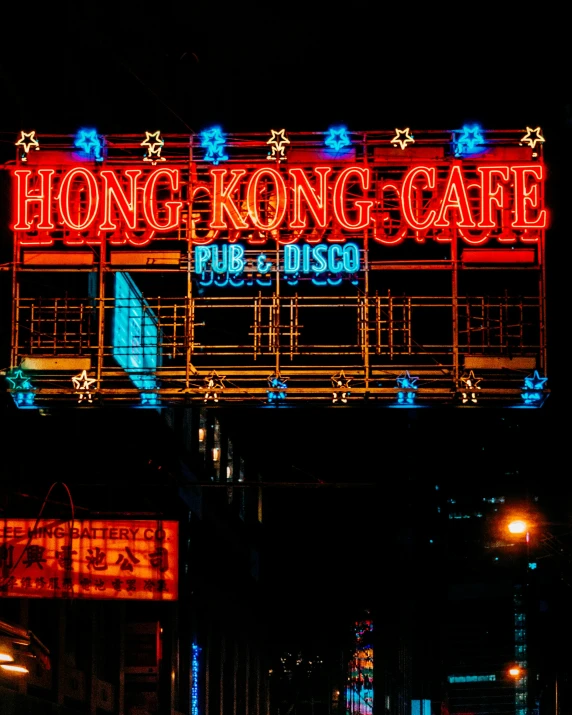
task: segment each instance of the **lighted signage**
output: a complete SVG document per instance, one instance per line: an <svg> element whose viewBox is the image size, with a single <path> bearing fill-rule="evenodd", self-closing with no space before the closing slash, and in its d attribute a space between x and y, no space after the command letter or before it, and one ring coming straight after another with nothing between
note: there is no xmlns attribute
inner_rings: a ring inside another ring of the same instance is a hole
<svg viewBox="0 0 572 715"><path fill-rule="evenodd" d="M22 168L14 170L14 229L21 245L51 245L58 239L65 245L99 244L105 239L114 245L146 246L152 239L185 229L183 214L188 191L192 214L190 230L194 244L208 245L221 238L232 243L242 237L249 245L264 244L273 237L278 244L302 242L318 243L326 230L337 228L351 234L371 230L374 242L392 245L413 237L418 242L430 237L450 243L455 228L468 245L481 245L496 237L503 243L537 242L539 229L547 227L547 213L543 202L544 167L537 162L507 163L474 163L468 168L460 161L440 165L415 163L396 176L394 171L384 176L384 165L365 166L263 167L210 168L201 174L201 181L188 187L180 168L89 168L85 166ZM345 234L328 234L327 242L345 242ZM396 214L391 221L398 225L390 231L386 226L390 211Z"/></svg>
<svg viewBox="0 0 572 715"><path fill-rule="evenodd" d="M178 600L178 521L138 520L74 521L22 519L1 519L0 524L0 597L159 600Z"/></svg>
<svg viewBox="0 0 572 715"><path fill-rule="evenodd" d="M348 682L346 690L346 715L372 715L374 694L373 685L373 647L372 643L373 623L370 619L355 623L355 644L352 658L350 662Z"/></svg>
<svg viewBox="0 0 572 715"><path fill-rule="evenodd" d="M155 370L160 364L159 335L158 322L153 312L132 279L127 273L117 272L115 276L115 300L113 316L113 354L119 365L125 369L136 387L144 391L153 390L156 386ZM152 393L146 396L149 401L154 402Z"/></svg>

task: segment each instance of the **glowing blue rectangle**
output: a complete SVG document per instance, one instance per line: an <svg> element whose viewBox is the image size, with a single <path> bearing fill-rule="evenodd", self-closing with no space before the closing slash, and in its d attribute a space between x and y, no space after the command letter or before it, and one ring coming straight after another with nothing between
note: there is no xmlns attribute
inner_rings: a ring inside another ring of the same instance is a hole
<svg viewBox="0 0 572 715"><path fill-rule="evenodd" d="M412 700L411 703L412 704L411 711L411 715L431 715L431 701L427 699L421 700Z"/></svg>
<svg viewBox="0 0 572 715"><path fill-rule="evenodd" d="M157 319L128 273L116 272L115 277L115 304L113 314L112 345L113 355L118 364L127 372L134 385L142 391L154 390L157 386L156 377L156 370L160 363L159 327Z"/></svg>

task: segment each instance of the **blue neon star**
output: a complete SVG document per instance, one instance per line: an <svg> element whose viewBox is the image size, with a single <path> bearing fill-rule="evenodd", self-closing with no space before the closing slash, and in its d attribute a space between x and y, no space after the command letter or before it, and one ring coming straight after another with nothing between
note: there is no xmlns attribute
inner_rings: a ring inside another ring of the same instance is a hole
<svg viewBox="0 0 572 715"><path fill-rule="evenodd" d="M92 152L96 160L102 160L102 143L100 138L95 129L80 129L77 134L74 143L75 146L83 150L89 157Z"/></svg>
<svg viewBox="0 0 572 715"><path fill-rule="evenodd" d="M416 390L417 388L416 382L417 382L419 378L415 376L415 377L410 376L409 371L406 371L405 374L400 376L396 379L398 387L402 389L411 389Z"/></svg>
<svg viewBox="0 0 572 715"><path fill-rule="evenodd" d="M201 146L207 149L204 159L207 161L212 161L216 166L221 161L228 160L228 156L224 154L224 147L227 142L219 126L211 128L200 133L201 142Z"/></svg>
<svg viewBox="0 0 572 715"><path fill-rule="evenodd" d="M30 381L28 377L24 375L22 370L16 370L13 374L7 376L8 381L12 383L12 389L22 391L27 391L33 389Z"/></svg>
<svg viewBox="0 0 572 715"><path fill-rule="evenodd" d="M472 153L479 150L478 147L483 145L485 143L480 126L476 124L471 126L465 125L462 129L462 133L456 142L455 149L455 155L458 156L467 153Z"/></svg>
<svg viewBox="0 0 572 715"><path fill-rule="evenodd" d="M534 391L543 390L548 378L539 376L538 370L535 370L532 376L525 377L524 383L524 388L527 390L532 390Z"/></svg>
<svg viewBox="0 0 572 715"><path fill-rule="evenodd" d="M325 140L325 145L337 151L352 144L347 133L347 127L341 126L339 127L332 127L329 129L329 133Z"/></svg>

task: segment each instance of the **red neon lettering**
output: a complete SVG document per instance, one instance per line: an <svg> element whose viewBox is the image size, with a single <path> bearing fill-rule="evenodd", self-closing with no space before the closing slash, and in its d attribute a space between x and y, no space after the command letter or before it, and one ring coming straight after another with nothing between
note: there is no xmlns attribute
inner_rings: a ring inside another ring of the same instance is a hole
<svg viewBox="0 0 572 715"><path fill-rule="evenodd" d="M410 227L419 231L423 231L432 226L436 216L436 210L429 210L424 220L419 217L420 205L417 194L418 188L415 183L418 176L424 177L425 181L421 188L423 190L435 188L436 174L435 167L428 167L420 166L408 171L402 183L401 200L401 207L405 220Z"/></svg>
<svg viewBox="0 0 572 715"><path fill-rule="evenodd" d="M285 183L281 175L277 170L270 168L264 168L254 172L249 182L247 192L247 201L246 201L248 213L255 228L262 230L269 231L277 229L284 217L287 205L287 195ZM266 197L268 208L269 221L265 224L261 221L258 203L259 189L259 181L266 175L272 177L275 187L275 193L269 193L267 188L267 195ZM274 206L272 206L272 197L274 200ZM273 210L274 216L270 217Z"/></svg>
<svg viewBox="0 0 572 715"><path fill-rule="evenodd" d="M357 230L366 228L369 225L371 208L374 202L370 200L355 200L352 208L358 208L358 216L356 220L352 222L348 217L346 212L347 208L346 203L346 187L350 177L357 176L360 184L360 188L364 191L369 189L371 176L371 172L369 168L350 167L340 173L335 183L333 195L333 202L334 212L337 220L340 225L347 230Z"/></svg>
<svg viewBox="0 0 572 715"><path fill-rule="evenodd" d="M453 165L450 172L447 183L438 218L434 223L435 227L446 228L450 226L450 222L446 217L446 213L452 209L456 209L462 220L455 220L455 227L472 228L476 226L471 214L468 197L465 188L460 165Z"/></svg>
<svg viewBox="0 0 572 715"><path fill-rule="evenodd" d="M477 167L477 171L481 174L481 208L480 206L481 219L477 225L481 228L495 228L498 224L493 219L493 214L496 209L501 211L504 207L504 202L505 194L503 185L500 181L508 182L509 179L508 166L486 166L484 167Z"/></svg>
<svg viewBox="0 0 572 715"><path fill-rule="evenodd" d="M514 205L514 219L512 223L512 227L518 229L524 229L534 227L541 228L545 228L547 223L547 214L546 209L542 208L535 219L529 218L528 211L540 209L540 195L538 183L529 184L528 179L531 178L540 183L543 179L543 167L537 164L525 166L514 166L510 168L514 176L514 192L515 196Z"/></svg>
<svg viewBox="0 0 572 715"><path fill-rule="evenodd" d="M87 168L79 167L71 170L66 174L60 183L58 201L59 212L63 223L72 229L78 231L85 230L95 219L99 205L99 196L97 184L95 177ZM83 206L87 207L82 221L81 214ZM72 206L76 217L72 216ZM75 196L75 200L71 200L71 196ZM85 192L85 198L81 195Z"/></svg>
<svg viewBox="0 0 572 715"><path fill-rule="evenodd" d="M32 173L31 170L24 169L14 171L17 181L16 221L12 230L28 230L32 228L32 220L39 214L29 215L30 204L38 203L40 220L36 227L39 230L51 230L55 228L51 218L51 207L52 189L51 178L56 171L52 169L39 169L40 185L39 190L33 192L29 190L29 178Z"/></svg>
<svg viewBox="0 0 572 715"><path fill-rule="evenodd" d="M178 191L179 187L179 169L159 168L150 175L145 184L143 194L143 208L146 221L152 229L160 231L171 230L178 227L180 220L180 213L183 203L182 201L176 201L172 200L164 202L164 206L167 212L167 218L162 223L160 220L160 208L157 204L157 199L156 194L158 181L165 176L168 181L171 193Z"/></svg>
<svg viewBox="0 0 572 715"><path fill-rule="evenodd" d="M232 178L226 190L223 188L224 182L224 178L228 172L225 168L219 169L211 169L210 172L214 179L214 197L212 214L213 218L209 226L214 229L224 229L228 227L223 217L223 212L227 213L234 229L247 229L248 225L241 215L239 210L231 197L232 192L235 190L240 180L246 173L246 169L235 169L229 170Z"/></svg>
<svg viewBox="0 0 572 715"><path fill-rule="evenodd" d="M392 236L385 230L384 223L390 225L392 220L391 214L387 211L379 211L374 214L373 240L379 243L387 245L394 245L400 243L404 238L407 232L407 226L401 226L400 220L399 230ZM378 190L379 198L381 206L383 207L383 202L384 194L387 189L393 190L397 196L396 203L400 202L400 192L397 186L391 183L385 183L380 186Z"/></svg>
<svg viewBox="0 0 572 715"><path fill-rule="evenodd" d="M319 228L325 228L327 223L327 178L332 171L332 167L315 167L314 172L319 176L319 189L317 193L309 182L302 168L292 168L287 171L293 179L294 183L293 190L294 194L293 217L288 226L294 229L301 229L306 228L307 224L306 215L302 220L302 212L301 199L303 195L309 208Z"/></svg>
<svg viewBox="0 0 572 715"><path fill-rule="evenodd" d="M104 181L104 219L99 228L102 230L113 230L118 228L117 224L112 220L111 213L111 201L113 197L118 208L129 229L134 230L136 226L137 190L137 180L143 171L132 169L125 171L125 175L129 178L130 190L129 188L130 195L128 199L122 188L115 173L110 170L102 170L101 175Z"/></svg>

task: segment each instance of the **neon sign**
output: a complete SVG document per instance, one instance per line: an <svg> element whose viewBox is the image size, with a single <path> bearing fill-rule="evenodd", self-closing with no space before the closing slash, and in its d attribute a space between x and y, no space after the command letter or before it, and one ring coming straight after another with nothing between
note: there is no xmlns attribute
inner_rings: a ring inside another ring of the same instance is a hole
<svg viewBox="0 0 572 715"><path fill-rule="evenodd" d="M27 168L14 169L14 219L12 227L21 245L52 245L58 239L65 245L100 244L105 238L110 244L144 246L152 240L186 228L182 210L191 202L191 238L195 244L209 244L218 239L234 242L240 238L251 244L275 239L278 244L293 244L304 239L318 244L327 228L340 230L325 237L328 242L346 242L345 232L354 235L369 229L375 242L392 246L411 236L419 243L429 238L450 243L455 229L466 244L481 245L493 238L505 243L538 242L538 231L547 227L548 218L543 199L544 167L538 162L478 164L467 170L459 160L443 168L428 163L415 165L404 171L400 180L384 178L383 167L318 165L309 169L302 166L209 168L201 182L185 184L180 168L159 167L91 168L84 166ZM388 231L390 211L397 228Z"/></svg>

